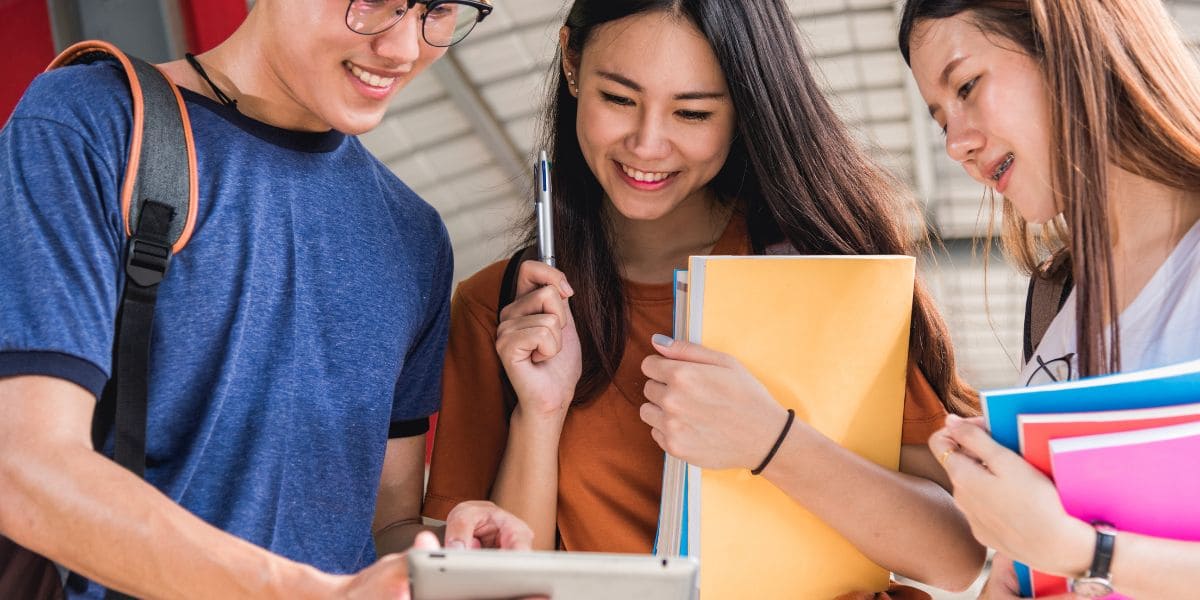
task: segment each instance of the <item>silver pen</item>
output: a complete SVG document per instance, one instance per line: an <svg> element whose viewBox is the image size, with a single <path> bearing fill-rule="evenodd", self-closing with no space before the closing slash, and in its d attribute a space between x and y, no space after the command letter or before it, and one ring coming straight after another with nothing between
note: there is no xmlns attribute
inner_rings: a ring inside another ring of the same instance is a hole
<svg viewBox="0 0 1200 600"><path fill-rule="evenodd" d="M535 169L537 190L537 194L535 198L535 211L537 222L537 239L539 260L552 267L555 266L553 235L553 215L551 195L550 168L547 152L543 150L540 153L538 163Z"/></svg>

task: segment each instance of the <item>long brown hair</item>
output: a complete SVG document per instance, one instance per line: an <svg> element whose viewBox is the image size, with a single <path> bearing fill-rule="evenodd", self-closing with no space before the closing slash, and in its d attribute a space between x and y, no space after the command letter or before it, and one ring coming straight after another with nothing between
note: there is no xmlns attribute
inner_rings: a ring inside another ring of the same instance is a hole
<svg viewBox="0 0 1200 600"><path fill-rule="evenodd" d="M746 219L752 248L757 252L776 242L787 241L800 253L822 255L915 254L917 245L908 237L900 186L869 158L835 114L810 71L784 0L733 2L726 0L576 0L567 15L568 51L580 56L596 26L637 14L660 11L691 21L710 43L728 81L738 120L728 160L709 186ZM612 245L611 223L604 214L604 191L584 160L576 133L577 104L558 68L553 71L542 139L554 162L555 238L573 242L557 249L558 264L581 293L571 300L583 350L583 373L577 388L576 402L585 402L600 393L611 381L624 350L628 323L620 269ZM947 329L925 287L918 282L914 295L910 354L949 409L962 415L976 412L978 395L958 377ZM535 223L525 223L525 244L534 240Z"/></svg>
<svg viewBox="0 0 1200 600"><path fill-rule="evenodd" d="M901 18L900 47L907 63L914 29L920 20L945 18L966 12L982 31L1007 37L1040 63L1052 102L1052 191L1063 215L1039 234L1005 201L1004 246L1016 265L1036 276L1049 276L1040 266L1047 253L1063 255L1045 264L1070 265L1076 288L1077 353L1082 377L1120 371L1119 309L1115 293L1108 179L1110 164L1177 190L1200 187L1200 72L1160 0L908 0Z"/></svg>

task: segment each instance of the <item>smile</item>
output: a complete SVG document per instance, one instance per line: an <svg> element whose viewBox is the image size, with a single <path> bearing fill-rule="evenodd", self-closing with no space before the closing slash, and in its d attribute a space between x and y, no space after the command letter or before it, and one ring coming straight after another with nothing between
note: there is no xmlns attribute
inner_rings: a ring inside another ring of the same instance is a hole
<svg viewBox="0 0 1200 600"><path fill-rule="evenodd" d="M621 167L622 171L630 178L641 183L656 183L661 182L677 174L679 172L645 172L637 170L618 162L617 164Z"/></svg>
<svg viewBox="0 0 1200 600"><path fill-rule="evenodd" d="M352 74L365 84L374 88L383 89L389 88L396 82L396 77L386 77L371 73L347 61L344 64Z"/></svg>

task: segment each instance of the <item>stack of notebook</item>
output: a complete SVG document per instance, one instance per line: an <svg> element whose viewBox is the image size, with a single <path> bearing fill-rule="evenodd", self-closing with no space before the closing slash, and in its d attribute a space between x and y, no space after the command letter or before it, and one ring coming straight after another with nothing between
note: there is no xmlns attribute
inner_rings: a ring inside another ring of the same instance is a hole
<svg viewBox="0 0 1200 600"><path fill-rule="evenodd" d="M1034 466L1052 478L1067 512L1087 522L1103 521L1111 523L1119 530L1179 540L1200 541L1200 469L1196 468L1196 457L1200 455L1200 360L1167 367L1042 386L983 393L983 409L988 426L997 441L1021 454ZM1064 579L1018 567L1023 596L1038 597L1067 592L1067 583Z"/></svg>
<svg viewBox="0 0 1200 600"><path fill-rule="evenodd" d="M734 356L763 383L781 405L796 410L796 417L852 451L889 469L898 469L915 264L911 257L712 257L692 257L688 271L676 274L676 336ZM700 557L700 595L707 599L750 596L763 599L829 598L851 591L885 591L891 574L868 559L839 534L763 478L742 470L700 470L668 455L665 465L663 497L656 551L665 556L682 555Z"/></svg>

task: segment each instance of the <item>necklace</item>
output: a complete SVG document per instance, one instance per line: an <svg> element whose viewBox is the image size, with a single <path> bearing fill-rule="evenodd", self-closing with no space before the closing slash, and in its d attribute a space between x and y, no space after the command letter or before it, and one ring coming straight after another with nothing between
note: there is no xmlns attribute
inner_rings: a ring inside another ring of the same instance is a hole
<svg viewBox="0 0 1200 600"><path fill-rule="evenodd" d="M237 109L237 101L226 94L216 85L206 72L204 68L192 53L186 53L185 57L187 61L208 84L216 97L221 104L230 108Z"/></svg>

